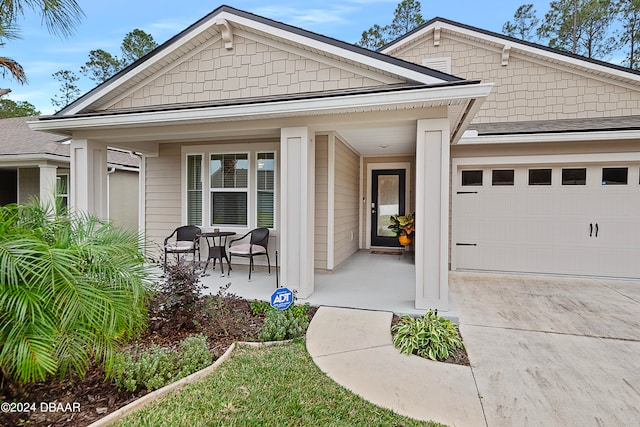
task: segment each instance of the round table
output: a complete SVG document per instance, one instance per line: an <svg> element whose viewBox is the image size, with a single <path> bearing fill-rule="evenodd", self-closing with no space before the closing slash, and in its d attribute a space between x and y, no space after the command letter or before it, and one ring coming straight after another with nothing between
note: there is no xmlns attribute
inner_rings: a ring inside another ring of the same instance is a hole
<svg viewBox="0 0 640 427"><path fill-rule="evenodd" d="M222 274L224 276L223 258L226 259L229 271L232 270L229 258L226 252L227 238L230 236L236 235L236 232L220 231L216 231L212 232L204 232L199 235L205 238L208 246L208 254L206 263L203 272L205 274L208 267L209 261L213 259L213 269L215 269L216 260L219 260Z"/></svg>

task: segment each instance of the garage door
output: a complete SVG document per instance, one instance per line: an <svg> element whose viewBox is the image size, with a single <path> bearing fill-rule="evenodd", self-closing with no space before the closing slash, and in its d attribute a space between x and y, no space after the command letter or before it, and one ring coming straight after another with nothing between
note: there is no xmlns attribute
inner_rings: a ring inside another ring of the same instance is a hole
<svg viewBox="0 0 640 427"><path fill-rule="evenodd" d="M565 274L634 278L640 278L640 165L585 165L518 167L466 167L458 169L454 191L452 247L453 253L452 268L494 271Z"/></svg>

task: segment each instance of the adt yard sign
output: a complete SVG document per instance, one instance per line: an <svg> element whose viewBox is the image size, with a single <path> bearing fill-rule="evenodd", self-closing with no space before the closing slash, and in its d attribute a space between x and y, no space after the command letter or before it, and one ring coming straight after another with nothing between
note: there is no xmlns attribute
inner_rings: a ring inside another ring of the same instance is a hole
<svg viewBox="0 0 640 427"><path fill-rule="evenodd" d="M293 302L293 293L290 289L286 288L278 288L271 296L270 305L275 308L279 310L284 310L288 308Z"/></svg>

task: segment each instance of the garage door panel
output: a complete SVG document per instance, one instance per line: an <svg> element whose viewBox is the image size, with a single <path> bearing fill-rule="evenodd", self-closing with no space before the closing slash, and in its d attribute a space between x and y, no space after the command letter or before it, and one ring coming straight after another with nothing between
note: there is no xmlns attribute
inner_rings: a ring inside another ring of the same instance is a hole
<svg viewBox="0 0 640 427"><path fill-rule="evenodd" d="M527 185L528 167L515 168L514 186L492 186L490 180L485 179L482 187L473 188L474 194L455 194L454 227L455 243L464 243L455 247L456 254L455 269L465 269L518 272L590 275L635 278L640 278L640 186L638 182L638 167L630 168L629 185L601 185L602 166L588 166L586 185L561 185L562 167L549 166L553 171L553 185ZM491 167L485 167L485 176L490 176ZM462 193L469 188L456 186Z"/></svg>

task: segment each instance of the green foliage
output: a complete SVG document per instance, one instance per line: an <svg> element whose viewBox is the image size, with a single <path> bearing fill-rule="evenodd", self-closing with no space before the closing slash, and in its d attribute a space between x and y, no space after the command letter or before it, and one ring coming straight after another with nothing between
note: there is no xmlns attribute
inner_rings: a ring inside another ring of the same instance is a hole
<svg viewBox="0 0 640 427"><path fill-rule="evenodd" d="M130 32L124 37L121 47L122 56L120 60L122 68L126 67L153 50L158 46L151 35L139 29L135 29Z"/></svg>
<svg viewBox="0 0 640 427"><path fill-rule="evenodd" d="M421 14L421 6L419 1L411 0L402 0L396 7L392 23L383 27L377 24L375 24L370 28L362 33L361 40L356 44L369 49L378 49L397 38L420 26L425 22Z"/></svg>
<svg viewBox="0 0 640 427"><path fill-rule="evenodd" d="M604 59L617 47L617 43L610 33L610 28L617 17L618 11L616 5L613 0L557 0L551 2L543 22L537 30L537 35L543 39L547 39L550 47L597 59Z"/></svg>
<svg viewBox="0 0 640 427"><path fill-rule="evenodd" d="M457 326L447 319L437 315L437 313L429 309L422 317L416 318L408 316L402 316L401 321L392 328L394 345L399 348L401 353L410 354L416 354L421 357L428 358L432 360L445 360L454 353L456 349L465 347L458 333Z"/></svg>
<svg viewBox="0 0 640 427"><path fill-rule="evenodd" d="M15 101L8 99L0 98L0 118L24 117L33 116L40 116L40 111L38 111L34 105L26 101Z"/></svg>
<svg viewBox="0 0 640 427"><path fill-rule="evenodd" d="M81 92L80 88L77 86L76 82L80 80L72 71L66 70L61 70L52 74L52 77L61 83L60 95L55 95L51 100L53 106L57 108L61 108L69 104L75 100L80 96Z"/></svg>
<svg viewBox="0 0 640 427"><path fill-rule="evenodd" d="M273 308L271 307L269 302L265 301L261 301L256 299L256 300L251 301L250 305L251 311L253 315L265 315L268 310L272 310Z"/></svg>
<svg viewBox="0 0 640 427"><path fill-rule="evenodd" d="M3 44L2 39L19 39L19 30L18 19L25 16L25 8L29 8L41 16L44 25L50 33L66 37L71 35L76 25L79 24L84 14L76 0L3 0L0 4L0 48ZM0 76L4 77L8 74L23 85L27 80L24 68L15 60L0 56Z"/></svg>
<svg viewBox="0 0 640 427"><path fill-rule="evenodd" d="M5 378L21 382L41 381L49 374L59 374L61 378L73 371L81 376L94 359L107 371L111 368L115 350L121 341L140 332L145 327L146 313L144 303L148 289L147 278L149 274L139 249L139 236L88 215L77 214L59 215L54 208L42 206L35 202L24 206L13 205L0 207L0 369Z"/></svg>
<svg viewBox="0 0 640 427"><path fill-rule="evenodd" d="M152 36L139 29L135 29L124 36L121 48L122 56L121 58L102 49L91 50L89 54L89 60L80 69L81 73L98 83L102 83L112 76L154 49L157 45Z"/></svg>
<svg viewBox="0 0 640 427"><path fill-rule="evenodd" d="M640 70L640 0L619 0L618 4L621 27L615 34L620 41L621 45L626 51L626 57L623 64L635 70Z"/></svg>
<svg viewBox="0 0 640 427"><path fill-rule="evenodd" d="M147 349L141 350L137 346L132 350L116 354L116 361L109 377L115 383L119 389L134 392L141 389L145 389L150 391L158 389L170 383L187 376L210 365L213 359L207 344L206 337L202 335L196 335L185 338L181 343L179 351L164 348L154 345Z"/></svg>
<svg viewBox="0 0 640 427"><path fill-rule="evenodd" d="M306 304L299 306L291 306L285 310L278 310L269 306L266 310L265 320L258 334L259 340L263 342L270 341L280 341L290 339L298 338L303 336L309 324L309 319L307 313L310 306L307 302Z"/></svg>
<svg viewBox="0 0 640 427"><path fill-rule="evenodd" d="M298 341L287 344L256 349L239 346L232 354L230 359L221 365L215 373L193 383L129 415L116 425L121 426L303 426L364 426L445 427L440 424L408 418L368 402L333 381L317 367L305 349L304 343Z"/></svg>
<svg viewBox="0 0 640 427"><path fill-rule="evenodd" d="M524 4L519 7L514 14L514 21L509 21L504 24L502 29L503 33L509 36L523 40L530 41L540 21L537 17L533 4Z"/></svg>

